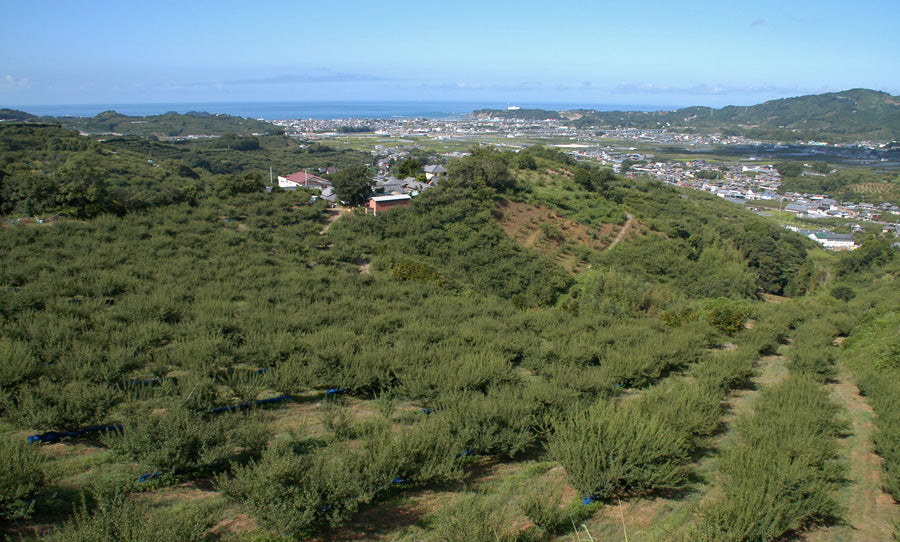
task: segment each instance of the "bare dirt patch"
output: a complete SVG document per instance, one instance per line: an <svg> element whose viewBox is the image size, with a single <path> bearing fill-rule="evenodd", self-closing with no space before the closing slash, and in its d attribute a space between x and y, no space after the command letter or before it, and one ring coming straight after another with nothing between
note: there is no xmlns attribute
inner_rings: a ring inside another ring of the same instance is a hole
<svg viewBox="0 0 900 542"><path fill-rule="evenodd" d="M844 518L847 523L809 532L803 539L811 541L828 540L849 540L861 542L872 542L891 539L898 515L895 500L881 489L881 458L875 453L872 438L874 430L874 412L861 395L848 372L842 367L835 382L829 385L832 398L847 409L851 422L851 433L839 441L844 458L848 460L847 482L841 492L846 508Z"/></svg>
<svg viewBox="0 0 900 542"><path fill-rule="evenodd" d="M614 246L623 240L627 234L631 232L633 228L633 215L626 213L626 222L623 227L618 233L613 241L610 245L610 247Z"/></svg>
<svg viewBox="0 0 900 542"><path fill-rule="evenodd" d="M723 419L725 424L729 425L738 417L748 412L752 407L753 401L762 387L773 385L789 375L789 371L786 365L787 359L781 355L771 355L760 358L757 364L757 374L752 380L752 387L745 389L738 389L733 391L727 405L728 409Z"/></svg>
<svg viewBox="0 0 900 542"><path fill-rule="evenodd" d="M615 224L604 224L597 230L558 215L554 210L544 207L537 207L518 202L507 201L499 206L495 214L505 232L520 244L554 260L574 273L580 272L587 265L578 247L593 251L604 250L622 239L630 230L631 221L630 217L624 228L620 228Z"/></svg>
<svg viewBox="0 0 900 542"><path fill-rule="evenodd" d="M338 541L361 541L390 539L397 531L420 522L427 514L439 508L446 500L446 494L429 489L423 489L365 508L356 514L351 519L332 531L323 533L318 537L310 539L315 542Z"/></svg>
<svg viewBox="0 0 900 542"><path fill-rule="evenodd" d="M594 540L641 540L641 534L648 530L651 526L660 516L670 503L669 499L661 498L646 498L637 497L626 500L612 502L602 508L581 526L578 533L571 533L553 539L559 542L565 542L588 539L584 529L590 533Z"/></svg>
<svg viewBox="0 0 900 542"><path fill-rule="evenodd" d="M370 260L363 258L357 258L353 263L358 266L360 274L370 274Z"/></svg>
<svg viewBox="0 0 900 542"><path fill-rule="evenodd" d="M320 234L325 234L333 223L339 218L346 212L350 212L347 208L341 207L335 207L327 211L325 221L323 228L320 232Z"/></svg>
<svg viewBox="0 0 900 542"><path fill-rule="evenodd" d="M238 514L238 515L224 519L212 527L208 532L213 535L225 539L229 539L228 534L238 534L251 532L257 530L257 521L252 517L246 514Z"/></svg>
<svg viewBox="0 0 900 542"><path fill-rule="evenodd" d="M163 488L152 493L138 494L134 494L138 499L147 499L157 504L191 501L199 499L211 498L219 495L219 492L214 488L211 480L207 479L200 479L186 482L169 487Z"/></svg>

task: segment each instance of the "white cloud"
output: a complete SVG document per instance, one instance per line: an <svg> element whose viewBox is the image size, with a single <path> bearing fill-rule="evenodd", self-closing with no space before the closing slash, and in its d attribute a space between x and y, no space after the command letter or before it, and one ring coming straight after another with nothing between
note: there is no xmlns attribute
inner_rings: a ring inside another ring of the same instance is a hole
<svg viewBox="0 0 900 542"><path fill-rule="evenodd" d="M798 87L783 87L768 85L757 86L751 85L712 85L703 84L686 87L675 87L667 85L645 84L620 84L613 89L615 93L626 94L674 94L697 95L748 95L771 94L795 94L799 91Z"/></svg>
<svg viewBox="0 0 900 542"><path fill-rule="evenodd" d="M7 92L26 89L31 87L32 83L27 77L20 78L16 78L13 76L8 74L1 78L0 79L0 92Z"/></svg>

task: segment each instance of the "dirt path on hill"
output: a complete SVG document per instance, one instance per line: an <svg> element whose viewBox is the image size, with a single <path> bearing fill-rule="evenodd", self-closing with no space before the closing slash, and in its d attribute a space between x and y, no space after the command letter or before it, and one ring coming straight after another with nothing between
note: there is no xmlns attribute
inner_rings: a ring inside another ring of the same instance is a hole
<svg viewBox="0 0 900 542"><path fill-rule="evenodd" d="M738 417L747 413L752 409L753 401L762 388L770 386L780 381L788 376L787 360L785 356L779 354L761 357L757 363L757 375L751 379L752 385L745 389L734 390L728 401L729 410L724 417L723 421L729 426Z"/></svg>
<svg viewBox="0 0 900 542"><path fill-rule="evenodd" d="M623 240L625 236L631 231L633 218L632 214L626 213L627 220L625 224L613 241L607 248L611 248Z"/></svg>
<svg viewBox="0 0 900 542"><path fill-rule="evenodd" d="M881 490L881 458L875 454L872 439L874 429L874 412L861 395L850 374L845 368L838 364L838 373L834 382L828 385L832 398L847 410L851 423L850 434L839 440L842 456L848 464L847 483L841 491L841 500L845 503L844 524L817 530L804 537L805 541L835 541L872 542L892 539L893 525L898 518L898 509L892 497Z"/></svg>
<svg viewBox="0 0 900 542"><path fill-rule="evenodd" d="M344 207L334 207L327 212L326 222L323 228L320 232L320 234L325 234L333 223L345 213L350 211Z"/></svg>

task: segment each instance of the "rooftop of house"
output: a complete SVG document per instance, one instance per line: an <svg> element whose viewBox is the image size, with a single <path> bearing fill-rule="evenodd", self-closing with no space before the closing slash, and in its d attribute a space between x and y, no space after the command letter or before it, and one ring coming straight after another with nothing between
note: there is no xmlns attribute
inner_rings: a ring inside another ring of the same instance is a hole
<svg viewBox="0 0 900 542"><path fill-rule="evenodd" d="M320 177L308 173L303 171L299 171L290 175L282 177L289 181L300 184L303 184L309 182L325 183L331 185L330 181Z"/></svg>

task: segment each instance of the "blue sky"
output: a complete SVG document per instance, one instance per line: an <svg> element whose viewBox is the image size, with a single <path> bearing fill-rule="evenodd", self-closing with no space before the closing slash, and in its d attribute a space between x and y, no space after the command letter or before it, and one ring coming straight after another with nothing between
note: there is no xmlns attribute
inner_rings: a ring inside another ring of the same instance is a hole
<svg viewBox="0 0 900 542"><path fill-rule="evenodd" d="M750 104L780 97L864 87L900 94L900 66L895 27L900 21L900 4L897 0L685 1L457 1L453 2L304 0L282 1L42 1L0 0L0 17L5 22L0 41L0 105L276 101L436 100L478 102L660 105L664 106Z"/></svg>

